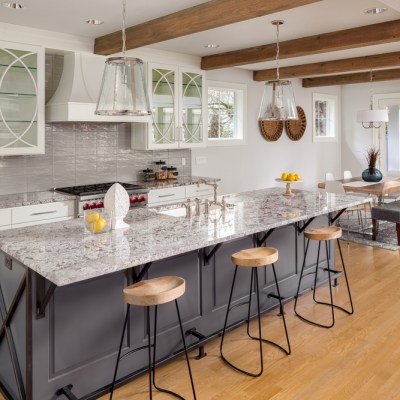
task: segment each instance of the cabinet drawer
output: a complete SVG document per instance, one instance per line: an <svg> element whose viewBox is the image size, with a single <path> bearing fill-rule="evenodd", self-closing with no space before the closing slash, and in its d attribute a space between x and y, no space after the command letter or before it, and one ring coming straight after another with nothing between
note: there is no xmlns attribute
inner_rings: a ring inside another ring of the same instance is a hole
<svg viewBox="0 0 400 400"><path fill-rule="evenodd" d="M161 189L150 190L148 197L148 205L158 204L175 203L173 202L181 201L185 199L185 186L176 187Z"/></svg>
<svg viewBox="0 0 400 400"><path fill-rule="evenodd" d="M11 208L6 208L8 209L0 209L0 227L2 226L6 226L11 224Z"/></svg>
<svg viewBox="0 0 400 400"><path fill-rule="evenodd" d="M72 199L71 201L57 202L12 208L12 224L22 224L41 221L70 217L74 217L74 209L75 203Z"/></svg>
<svg viewBox="0 0 400 400"><path fill-rule="evenodd" d="M190 185L186 186L186 197L191 199L196 198L204 198L213 197L213 187L205 184L200 184L198 187L196 183L195 185Z"/></svg>

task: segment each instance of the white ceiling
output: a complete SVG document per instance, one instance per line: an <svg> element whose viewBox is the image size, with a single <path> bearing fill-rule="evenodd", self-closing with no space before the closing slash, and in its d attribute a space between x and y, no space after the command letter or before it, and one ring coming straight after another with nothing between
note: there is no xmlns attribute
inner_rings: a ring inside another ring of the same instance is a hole
<svg viewBox="0 0 400 400"><path fill-rule="evenodd" d="M278 13L175 39L152 45L153 48L201 56L275 42L275 27L269 23L274 19L282 19L286 22L280 29L280 37L281 41L398 19L400 19L400 0L324 0L320 2ZM26 26L94 38L120 29L122 20L121 11L121 2L113 0L19 0L26 8L17 10L0 7L0 22ZM127 27L203 3L205 0L127 0ZM400 50L399 42L385 45L372 46L356 49L290 59L281 61L282 66L368 55ZM379 15L368 15L363 12L367 8L388 6L388 11ZM275 62L267 62L242 67L252 69L274 68ZM105 24L97 26L89 26L82 21L90 18L104 20ZM217 49L205 49L204 44L215 43L221 46Z"/></svg>

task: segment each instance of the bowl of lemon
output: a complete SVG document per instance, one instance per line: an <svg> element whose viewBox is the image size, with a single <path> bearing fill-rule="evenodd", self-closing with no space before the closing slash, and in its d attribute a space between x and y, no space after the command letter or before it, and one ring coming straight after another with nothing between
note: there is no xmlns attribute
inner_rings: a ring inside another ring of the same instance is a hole
<svg viewBox="0 0 400 400"><path fill-rule="evenodd" d="M109 212L103 208L98 208L96 209L84 210L84 219L85 229L88 233L95 234L103 233L109 231L111 228L111 216Z"/></svg>
<svg viewBox="0 0 400 400"><path fill-rule="evenodd" d="M291 197L295 194L291 191L291 184L294 183L298 182L302 182L302 180L300 174L293 172L284 172L281 174L281 178L277 178L276 181L278 182L282 182L286 183L286 192L282 194L287 197Z"/></svg>

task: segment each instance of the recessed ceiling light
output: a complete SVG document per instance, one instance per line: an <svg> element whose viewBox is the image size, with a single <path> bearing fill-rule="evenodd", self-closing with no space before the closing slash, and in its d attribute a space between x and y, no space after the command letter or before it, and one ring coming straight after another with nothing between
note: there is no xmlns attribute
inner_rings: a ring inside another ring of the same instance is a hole
<svg viewBox="0 0 400 400"><path fill-rule="evenodd" d="M2 5L7 8L16 9L21 9L26 7L22 5L23 4L12 2L3 2Z"/></svg>
<svg viewBox="0 0 400 400"><path fill-rule="evenodd" d="M373 7L375 8L370 8L365 10L364 12L367 14L372 14L372 15L376 14L380 14L387 11L387 8L383 7Z"/></svg>
<svg viewBox="0 0 400 400"><path fill-rule="evenodd" d="M95 19L89 19L85 20L85 24L86 23L90 25L99 25L104 24L104 21L99 20Z"/></svg>
<svg viewBox="0 0 400 400"><path fill-rule="evenodd" d="M216 44L207 44L203 46L206 48L217 48L221 46L217 44Z"/></svg>

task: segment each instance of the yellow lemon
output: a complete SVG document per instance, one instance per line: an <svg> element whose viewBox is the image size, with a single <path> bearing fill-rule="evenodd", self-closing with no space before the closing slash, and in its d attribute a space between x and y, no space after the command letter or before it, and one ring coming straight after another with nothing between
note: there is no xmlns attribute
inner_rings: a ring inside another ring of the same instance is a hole
<svg viewBox="0 0 400 400"><path fill-rule="evenodd" d="M90 231L97 233L102 232L106 225L107 225L107 221L105 219L101 218L100 217L97 221L92 224L90 224Z"/></svg>
<svg viewBox="0 0 400 400"><path fill-rule="evenodd" d="M95 222L99 220L100 216L98 212L93 211L86 215L86 222L90 224Z"/></svg>
<svg viewBox="0 0 400 400"><path fill-rule="evenodd" d="M283 172L281 176L281 179L284 181L286 181L288 177L288 174L285 172Z"/></svg>
<svg viewBox="0 0 400 400"><path fill-rule="evenodd" d="M301 178L299 174L297 173L293 174L295 175L295 181L297 181L301 180Z"/></svg>
<svg viewBox="0 0 400 400"><path fill-rule="evenodd" d="M289 173L288 176L288 180L290 181L294 181L295 179L295 174L291 173Z"/></svg>

